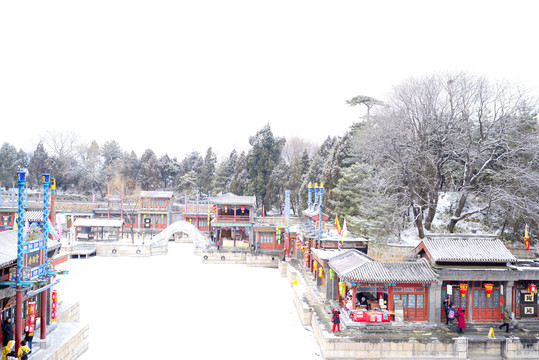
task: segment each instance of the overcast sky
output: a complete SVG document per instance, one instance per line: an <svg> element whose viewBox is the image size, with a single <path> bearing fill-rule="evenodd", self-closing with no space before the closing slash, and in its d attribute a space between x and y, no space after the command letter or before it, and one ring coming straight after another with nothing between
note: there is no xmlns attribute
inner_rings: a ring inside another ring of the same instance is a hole
<svg viewBox="0 0 539 360"><path fill-rule="evenodd" d="M299 136L318 144L329 135L341 135L364 113L361 108L347 106L344 101L359 94L383 99L392 87L409 77L449 71L461 71L519 83L538 93L539 83L537 30L539 1L300 1L214 0L166 1L108 0L70 1L2 1L0 7L0 143L6 142L32 152L46 130L70 131L80 134L81 142L116 140L124 150L134 150L140 155L149 147L159 156L167 153L180 159L193 149L204 153L210 145L223 158L233 149L248 150L248 138L269 122L275 135L288 138Z"/></svg>

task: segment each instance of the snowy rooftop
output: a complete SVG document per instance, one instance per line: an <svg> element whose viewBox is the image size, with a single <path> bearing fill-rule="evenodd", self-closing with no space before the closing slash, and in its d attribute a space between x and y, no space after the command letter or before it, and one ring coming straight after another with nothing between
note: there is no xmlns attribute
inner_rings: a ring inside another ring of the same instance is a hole
<svg viewBox="0 0 539 360"><path fill-rule="evenodd" d="M231 193L227 193L220 196L210 198L209 201L212 203L220 205L256 205L256 196L239 196Z"/></svg>
<svg viewBox="0 0 539 360"><path fill-rule="evenodd" d="M348 251L349 250L335 249L313 249L313 253L321 260L329 260L343 253Z"/></svg>
<svg viewBox="0 0 539 360"><path fill-rule="evenodd" d="M341 254L330 259L328 264L332 269L336 271L339 276L344 273L346 273L363 264L372 261L372 258L357 250L352 249L346 251Z"/></svg>
<svg viewBox="0 0 539 360"><path fill-rule="evenodd" d="M121 227L123 223L123 219L86 219L80 218L75 220L73 226L78 227Z"/></svg>
<svg viewBox="0 0 539 360"><path fill-rule="evenodd" d="M464 262L487 263L507 263L505 262L515 263L517 260L513 254L509 251L499 239L485 238L426 238L417 246L415 251L419 252L424 248L432 261L437 262Z"/></svg>
<svg viewBox="0 0 539 360"><path fill-rule="evenodd" d="M17 249L18 235L17 230L11 230L9 231L0 232L0 268L17 262ZM61 244L57 241L49 239L47 243L49 250L61 246Z"/></svg>
<svg viewBox="0 0 539 360"><path fill-rule="evenodd" d="M173 192L171 191L141 191L140 196L142 198L172 198L173 196Z"/></svg>
<svg viewBox="0 0 539 360"><path fill-rule="evenodd" d="M369 262L362 264L347 272L340 274L341 277L354 281L373 282L411 283L433 283L437 281L437 276L424 258L416 262Z"/></svg>

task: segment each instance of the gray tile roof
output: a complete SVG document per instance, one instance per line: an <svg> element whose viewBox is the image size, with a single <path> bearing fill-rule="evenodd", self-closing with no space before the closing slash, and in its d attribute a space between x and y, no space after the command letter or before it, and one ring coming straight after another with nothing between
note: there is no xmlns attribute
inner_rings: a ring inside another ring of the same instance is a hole
<svg viewBox="0 0 539 360"><path fill-rule="evenodd" d="M313 253L321 260L325 260L326 261L331 259L343 253L348 251L349 250L335 249L313 249Z"/></svg>
<svg viewBox="0 0 539 360"><path fill-rule="evenodd" d="M421 259L416 262L371 262L365 263L339 275L341 278L361 282L373 282L396 283L433 283L437 282L437 275L431 268L425 259Z"/></svg>
<svg viewBox="0 0 539 360"><path fill-rule="evenodd" d="M351 249L346 251L340 255L336 256L329 260L328 265L339 275L346 273L355 268L368 262L374 261L370 257L355 249Z"/></svg>
<svg viewBox="0 0 539 360"><path fill-rule="evenodd" d="M499 239L487 238L425 238L416 248L416 252L419 252L422 244L423 244L429 255L431 260L435 262L463 262L486 263L515 263L517 259L504 245Z"/></svg>
<svg viewBox="0 0 539 360"><path fill-rule="evenodd" d="M35 210L31 210L33 211L25 211L24 214L24 219L29 221L36 222L42 222L43 220L43 211Z"/></svg>
<svg viewBox="0 0 539 360"><path fill-rule="evenodd" d="M173 192L171 191L141 191L140 196L142 198L172 198L173 194Z"/></svg>
<svg viewBox="0 0 539 360"><path fill-rule="evenodd" d="M209 201L214 204L223 205L252 205L252 206L256 205L256 196L239 196L231 193L227 193L220 196L210 198Z"/></svg>
<svg viewBox="0 0 539 360"><path fill-rule="evenodd" d="M12 230L8 231L0 232L0 268L16 263L17 259L17 230ZM49 251L58 247L58 248L62 245L57 241L52 240L48 239L48 247Z"/></svg>

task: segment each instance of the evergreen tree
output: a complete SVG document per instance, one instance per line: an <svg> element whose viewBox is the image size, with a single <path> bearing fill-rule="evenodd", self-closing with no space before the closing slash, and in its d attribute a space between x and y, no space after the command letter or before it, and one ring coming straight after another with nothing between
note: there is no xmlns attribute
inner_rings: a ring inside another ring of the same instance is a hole
<svg viewBox="0 0 539 360"><path fill-rule="evenodd" d="M285 184L289 183L290 175L290 168L287 164L283 157L281 157L279 163L274 168L266 188L266 198L264 199L265 209L266 210L274 209L278 210L281 215L284 203L284 198Z"/></svg>
<svg viewBox="0 0 539 360"><path fill-rule="evenodd" d="M0 149L0 183L6 187L11 186L17 177L17 173L20 164L17 151L15 147L5 142Z"/></svg>
<svg viewBox="0 0 539 360"><path fill-rule="evenodd" d="M140 168L141 190L155 190L161 187L161 177L159 169L158 162L157 158L155 154L151 149L147 149L143 154L140 161Z"/></svg>
<svg viewBox="0 0 539 360"><path fill-rule="evenodd" d="M290 177L287 183L286 188L291 191L291 209L297 216L300 212L299 194L303 182L308 173L310 160L307 150L304 150L302 154L296 154L292 160L290 171Z"/></svg>
<svg viewBox="0 0 539 360"><path fill-rule="evenodd" d="M255 136L249 137L249 142L252 147L247 156L247 169L249 176L249 180L246 192L250 195L255 195L257 200L257 204L260 208L264 207L264 203L266 199L267 187L272 173L279 160L282 149L285 143L285 139L274 137L269 125L265 125Z"/></svg>
<svg viewBox="0 0 539 360"><path fill-rule="evenodd" d="M230 182L229 191L237 195L244 195L249 181L249 174L246 167L246 156L243 151L238 158L234 170L231 181Z"/></svg>
<svg viewBox="0 0 539 360"><path fill-rule="evenodd" d="M204 158L204 162L201 170L200 177L200 189L203 194L209 194L212 190L212 186L215 174L215 171L217 160L216 154L213 152L211 147L209 147Z"/></svg>
<svg viewBox="0 0 539 360"><path fill-rule="evenodd" d="M28 165L28 169L29 173L27 177L28 185L30 187L38 187L42 182L42 173L50 173L51 166L51 162L42 142L39 142L30 160Z"/></svg>
<svg viewBox="0 0 539 360"><path fill-rule="evenodd" d="M216 172L212 186L213 187L213 191L217 194L222 192L226 192L230 191L230 185L236 164L238 160L238 156L236 150L233 150L227 159L223 160L219 165Z"/></svg>

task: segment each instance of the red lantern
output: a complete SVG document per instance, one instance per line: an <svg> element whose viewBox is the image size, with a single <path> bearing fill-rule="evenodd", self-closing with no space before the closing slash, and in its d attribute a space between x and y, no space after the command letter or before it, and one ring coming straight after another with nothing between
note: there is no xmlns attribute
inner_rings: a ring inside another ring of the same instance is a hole
<svg viewBox="0 0 539 360"><path fill-rule="evenodd" d="M216 212L217 210L217 205L215 204L213 204L213 212Z"/></svg>
<svg viewBox="0 0 539 360"><path fill-rule="evenodd" d="M242 204L241 209L241 210L243 214L245 210L245 206L243 205Z"/></svg>
<svg viewBox="0 0 539 360"><path fill-rule="evenodd" d="M226 205L224 206L225 214L227 212L228 208Z"/></svg>
<svg viewBox="0 0 539 360"><path fill-rule="evenodd" d="M485 291L487 295L487 297L491 297L490 296L493 290L493 284L489 283L485 283L484 286L485 284Z"/></svg>
<svg viewBox="0 0 539 360"><path fill-rule="evenodd" d="M468 285L467 283L463 283L459 285L460 287L460 292L462 296L463 297L464 297L468 290Z"/></svg>
<svg viewBox="0 0 539 360"><path fill-rule="evenodd" d="M530 283L528 289L530 293L535 294L536 292L536 285L534 283Z"/></svg>
<svg viewBox="0 0 539 360"><path fill-rule="evenodd" d="M57 290L53 290L52 294L51 295L51 309L52 307L51 315L51 319L54 323L56 321L57 317L57 303L58 299Z"/></svg>
<svg viewBox="0 0 539 360"><path fill-rule="evenodd" d="M28 303L28 331L29 335L33 335L35 326L35 317L36 303L35 301L31 301L29 302Z"/></svg>

